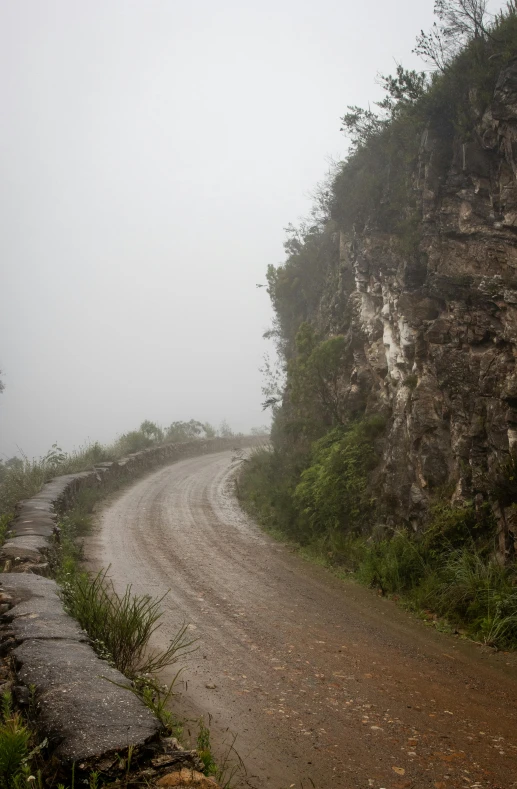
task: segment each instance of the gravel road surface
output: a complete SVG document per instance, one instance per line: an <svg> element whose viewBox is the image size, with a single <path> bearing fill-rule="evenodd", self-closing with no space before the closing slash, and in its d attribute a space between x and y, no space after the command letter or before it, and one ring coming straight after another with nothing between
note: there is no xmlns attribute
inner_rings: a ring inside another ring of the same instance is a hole
<svg viewBox="0 0 517 789"><path fill-rule="evenodd" d="M161 595L170 590L164 603L165 615L156 643L163 643L186 621L199 649L188 657L175 709L189 719L210 715L213 744L220 761L236 733L235 747L247 768L234 782L235 787L385 789L510 789L517 786L517 665L516 658L437 632L373 592L335 578L323 568L307 563L285 546L267 537L242 513L232 494L232 478L240 462L227 452L184 460L155 472L111 500L99 514L98 526L85 547L90 567L111 567L110 574L119 590L131 583L135 592Z"/></svg>

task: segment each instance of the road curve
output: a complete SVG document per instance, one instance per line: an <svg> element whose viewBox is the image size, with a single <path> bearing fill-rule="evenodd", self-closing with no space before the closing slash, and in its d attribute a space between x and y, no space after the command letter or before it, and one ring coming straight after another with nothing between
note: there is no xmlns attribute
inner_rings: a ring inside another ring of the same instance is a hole
<svg viewBox="0 0 517 789"><path fill-rule="evenodd" d="M234 786L279 789L286 787L366 789L449 789L510 789L517 786L517 669L515 659L436 632L368 590L338 580L322 568L308 563L264 534L242 513L232 494L232 478L239 461L226 452L181 461L149 475L110 501L99 515L97 528L85 546L90 567L111 567L110 574L120 591L130 582L135 592L162 596L170 588L158 641L165 643L185 619L200 648L185 659L184 687L175 705L190 718L210 714L212 735L220 760L233 731L238 735L235 746L247 769Z"/></svg>

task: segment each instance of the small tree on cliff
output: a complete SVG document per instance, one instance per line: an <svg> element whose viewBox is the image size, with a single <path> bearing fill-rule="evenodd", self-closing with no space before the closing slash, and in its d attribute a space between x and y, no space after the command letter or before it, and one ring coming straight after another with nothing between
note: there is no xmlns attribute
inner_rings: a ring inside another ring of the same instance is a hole
<svg viewBox="0 0 517 789"><path fill-rule="evenodd" d="M417 38L414 53L419 55L428 63L444 73L451 61L466 44L473 39L491 38L492 36L488 28L487 0L435 0L434 12L438 20L427 34L423 30ZM509 7L510 12L516 12L513 3Z"/></svg>
<svg viewBox="0 0 517 789"><path fill-rule="evenodd" d="M428 76L423 72L404 69L402 65L398 64L394 75L379 76L379 82L386 94L384 99L374 105L380 108L380 112L355 106L347 106L348 111L341 120L342 124L341 130L350 138L353 150L356 151L364 146L372 139L378 136L387 125L402 113L413 105L424 95L429 83Z"/></svg>

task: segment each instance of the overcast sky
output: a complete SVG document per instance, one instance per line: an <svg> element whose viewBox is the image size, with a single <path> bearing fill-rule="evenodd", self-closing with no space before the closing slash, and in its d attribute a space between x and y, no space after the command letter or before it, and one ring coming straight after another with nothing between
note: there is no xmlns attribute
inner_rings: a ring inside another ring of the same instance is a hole
<svg viewBox="0 0 517 789"><path fill-rule="evenodd" d="M411 52L416 33L431 26L433 0L254 0L138 0L0 0L1 215L0 364L6 389L0 397L0 450L5 458L22 450L30 456L44 454L53 442L69 450L91 440L109 441L148 418L163 424L190 417L218 424L225 417L237 431L263 424L260 365L267 346L261 335L272 320L266 291L255 287L265 279L266 266L283 261L283 228L310 210L309 192L325 174L329 157L342 158L347 148L339 123L348 103L364 105L380 96L375 74L393 71L397 60L407 66L420 65Z"/></svg>

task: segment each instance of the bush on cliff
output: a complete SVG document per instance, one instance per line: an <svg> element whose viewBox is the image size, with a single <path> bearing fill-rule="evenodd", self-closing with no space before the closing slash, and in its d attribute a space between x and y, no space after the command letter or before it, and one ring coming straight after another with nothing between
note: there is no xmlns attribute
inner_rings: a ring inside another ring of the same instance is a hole
<svg viewBox="0 0 517 789"><path fill-rule="evenodd" d="M295 354L295 337L303 322L317 323L320 303L327 280L340 259L335 235L340 230L352 238L365 228L391 234L407 256L417 255L421 238L421 202L416 184L417 162L425 138L434 139L433 167L438 177L446 172L453 155L452 140L466 144L477 137L476 126L492 100L498 76L503 68L517 56L517 7L513 2L490 22L483 23L484 33L475 27L453 42L463 44L449 48L444 68L431 73L410 71L398 66L394 75L380 78L386 97L379 102L376 110L349 107L342 120L342 129L352 142L348 157L335 165L318 196L317 205L308 221L302 222L298 228L289 225L285 243L286 259L284 265L267 267L268 287L276 317L270 335L276 338L280 353L287 360ZM336 281L336 306L341 309L338 299L344 282ZM344 310L338 317L346 324L347 318ZM447 4L454 8L458 4L453 0Z"/></svg>
<svg viewBox="0 0 517 789"><path fill-rule="evenodd" d="M383 431L385 424L381 417L371 417L352 424L348 427L337 427L314 444L310 466L302 472L300 481L294 492L294 502L300 514L302 531L311 538L327 534L343 533L356 534L370 527L375 511L375 501L369 483L369 474L377 465L378 457L375 451L375 439Z"/></svg>
<svg viewBox="0 0 517 789"><path fill-rule="evenodd" d="M335 540L336 536L359 532L371 525L375 510L375 503L368 491L368 476L376 464L375 440L384 430L384 419L372 417L334 428L312 446L312 450L308 452L296 442L272 449L262 448L255 451L247 461L237 484L237 495L244 506L266 526L307 543L318 539Z"/></svg>

